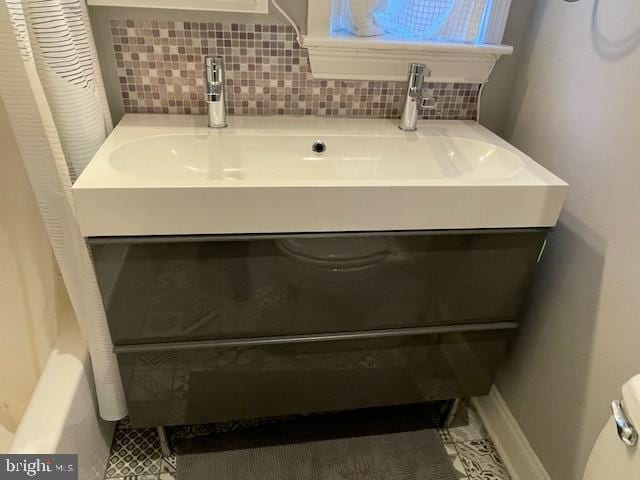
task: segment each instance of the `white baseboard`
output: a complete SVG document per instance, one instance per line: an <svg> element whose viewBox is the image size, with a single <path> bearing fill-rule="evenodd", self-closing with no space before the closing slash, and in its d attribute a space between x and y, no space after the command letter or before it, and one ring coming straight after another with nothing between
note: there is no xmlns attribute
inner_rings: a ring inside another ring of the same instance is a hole
<svg viewBox="0 0 640 480"><path fill-rule="evenodd" d="M494 443L510 475L513 480L552 480L535 453L499 391L494 384L488 396L472 398L472 401L479 415Z"/></svg>

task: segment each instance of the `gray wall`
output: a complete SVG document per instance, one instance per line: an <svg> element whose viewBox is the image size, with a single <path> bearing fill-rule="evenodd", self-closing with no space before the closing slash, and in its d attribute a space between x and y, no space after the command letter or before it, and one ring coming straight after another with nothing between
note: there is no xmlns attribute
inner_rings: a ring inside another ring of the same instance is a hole
<svg viewBox="0 0 640 480"><path fill-rule="evenodd" d="M504 35L503 43L515 47L512 55L502 57L496 65L488 83L484 87L481 100L480 123L500 136L504 136L507 125L507 114L510 98L515 85L514 80L517 74L519 66L523 57L522 53L525 36L530 19L535 0L512 0L509 16Z"/></svg>
<svg viewBox="0 0 640 480"><path fill-rule="evenodd" d="M89 11L102 73L112 117L115 124L119 121L124 112L117 75L115 57L113 51L109 21L113 18L124 18L136 20L149 19L228 23L232 22L252 24L289 24L272 6L269 14L255 14L199 11L144 8L112 7L105 7L91 6ZM302 32L306 32L307 0L279 0L280 5L300 28Z"/></svg>
<svg viewBox="0 0 640 480"><path fill-rule="evenodd" d="M514 144L570 183L569 196L557 231L551 235L527 313L524 328L496 384L553 479L580 480L593 442L610 414L609 401L620 396L621 383L640 372L640 254L638 248L640 237L640 160L640 82L640 2L636 0L582 0L574 4L556 0L538 0L526 42L525 59L520 70L509 109L507 136Z"/></svg>

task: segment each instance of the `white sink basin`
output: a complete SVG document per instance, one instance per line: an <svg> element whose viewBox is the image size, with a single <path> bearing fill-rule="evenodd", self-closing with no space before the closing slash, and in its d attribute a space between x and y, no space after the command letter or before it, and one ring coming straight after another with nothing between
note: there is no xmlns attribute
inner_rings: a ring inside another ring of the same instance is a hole
<svg viewBox="0 0 640 480"><path fill-rule="evenodd" d="M226 130L207 129L203 117L163 115L127 115L106 141L73 188L80 228L85 236L292 232L537 227L554 226L563 202L567 184L476 123L457 121L423 121L415 133L400 132L395 121L300 117L234 117ZM313 153L312 146L317 139L327 145L325 153Z"/></svg>
<svg viewBox="0 0 640 480"><path fill-rule="evenodd" d="M404 136L384 137L368 135L345 136L321 135L327 149L323 154L312 153L311 147L317 137L306 135L220 135L200 136L196 134L171 134L142 138L120 146L109 154L109 162L117 171L143 179L177 181L201 179L258 182L262 181L335 180L347 181L370 180L421 180L455 178L460 176L487 179L503 179L514 175L525 167L520 155L490 143L458 137L412 137Z"/></svg>

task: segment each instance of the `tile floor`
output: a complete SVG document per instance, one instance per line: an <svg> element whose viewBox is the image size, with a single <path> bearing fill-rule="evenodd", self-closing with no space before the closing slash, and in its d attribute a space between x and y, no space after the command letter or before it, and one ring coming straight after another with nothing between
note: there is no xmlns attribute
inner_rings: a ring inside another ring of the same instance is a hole
<svg viewBox="0 0 640 480"><path fill-rule="evenodd" d="M155 429L131 429L124 420L117 427L105 479L110 480L175 480L175 456L163 457L159 445L159 440ZM459 475L459 480L509 480L509 476L489 436L475 411L469 408L469 425L440 430L440 436L455 468ZM197 425L173 428L168 431L172 440L201 436L243 428L243 423L235 422L230 424L204 425Z"/></svg>

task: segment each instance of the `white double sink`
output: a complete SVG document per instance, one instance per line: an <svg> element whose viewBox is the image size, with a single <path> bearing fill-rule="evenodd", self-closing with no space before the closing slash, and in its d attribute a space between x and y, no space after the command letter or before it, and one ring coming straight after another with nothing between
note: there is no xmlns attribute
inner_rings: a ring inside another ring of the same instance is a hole
<svg viewBox="0 0 640 480"><path fill-rule="evenodd" d="M363 120L308 117L232 117L229 127L221 130L207 129L204 116L130 115L125 116L72 187L79 224L84 236L110 236L414 230L549 227L555 225L566 194L567 184L479 124L465 121L421 121L416 132L399 131L396 120ZM327 146L323 154L311 151L315 140Z"/></svg>

